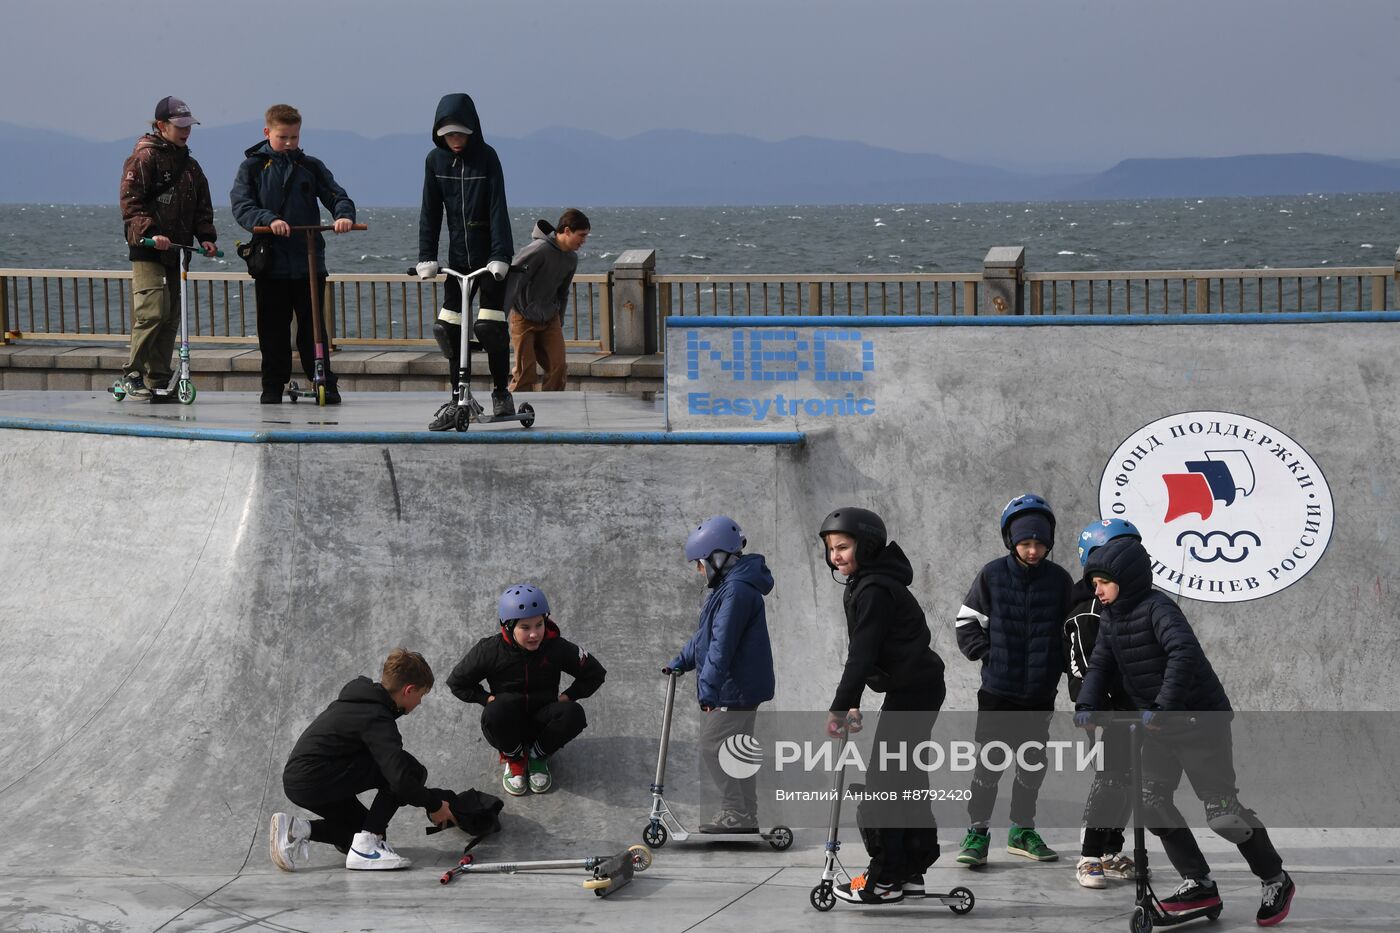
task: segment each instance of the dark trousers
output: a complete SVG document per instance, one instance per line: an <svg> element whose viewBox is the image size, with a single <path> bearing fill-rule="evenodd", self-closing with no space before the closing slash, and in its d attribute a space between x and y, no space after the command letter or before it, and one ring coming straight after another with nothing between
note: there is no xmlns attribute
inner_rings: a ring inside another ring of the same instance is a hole
<svg viewBox="0 0 1400 933"><path fill-rule="evenodd" d="M369 754L365 753L354 760L339 779L326 785L314 788L283 786L287 797L295 805L318 815L321 819L310 821L312 841L332 844L342 852L347 852L355 834L362 831L384 835L391 820L403 803L390 789L387 781ZM368 809L357 799L357 795L369 790L377 791Z"/></svg>
<svg viewBox="0 0 1400 933"><path fill-rule="evenodd" d="M896 801L864 801L858 807L857 822L872 860L867 870L867 879L892 885L921 874L938 858L937 829L928 800L902 800L903 790L926 791L929 786L929 774L913 766L913 750L918 744L929 740L947 692L941 680L927 687L886 692L874 738L874 757L868 775L866 790L871 793L896 792ZM903 742L909 768L882 767L879 749L897 750Z"/></svg>
<svg viewBox="0 0 1400 933"><path fill-rule="evenodd" d="M296 345L302 369L308 380L313 379L315 370L315 345L309 280L305 278L286 279L265 277L255 280L257 338L262 359L262 387L264 391L280 391L289 380L292 372L291 351L291 322L295 318L297 329ZM331 375L328 335L322 329L327 383L334 386L335 378ZM324 288L324 280L318 277L314 285L319 290Z"/></svg>
<svg viewBox="0 0 1400 933"><path fill-rule="evenodd" d="M530 709L524 695L499 695L484 707L481 717L482 731L489 744L508 757L517 757L525 754L533 743L537 743L546 755L554 753L582 732L588 723L581 704L573 701L555 701Z"/></svg>
<svg viewBox="0 0 1400 933"><path fill-rule="evenodd" d="M974 772L968 809L970 826L981 829L987 828L995 807L1002 771L989 769L983 762L980 749L990 741L1006 742L1014 755L1024 743L1038 743L1039 749L1022 757L1035 768L1025 769L1017 760L1013 782L1010 817L1013 824L1022 828L1034 828L1039 791L1045 777L1044 743L1048 740L1052 711L1043 707L1025 704L979 689L977 694L979 714L975 731L975 740L979 748L978 762Z"/></svg>
<svg viewBox="0 0 1400 933"><path fill-rule="evenodd" d="M1258 816L1238 803L1230 722L1213 720L1207 724L1146 733L1142 751L1143 805L1150 830L1161 839L1166 855L1183 878L1204 878L1211 869L1186 821L1172 800L1184 771L1195 794L1206 806L1208 818L1223 803L1247 822L1253 834L1237 846L1253 874L1262 879L1274 878L1282 872L1282 861Z"/></svg>
<svg viewBox="0 0 1400 933"><path fill-rule="evenodd" d="M1086 802L1083 820L1085 828L1080 855L1096 858L1102 855L1120 853L1124 846L1124 828L1131 813L1131 737L1126 724L1112 724L1102 728L1100 739L1104 748L1104 768L1094 776Z"/></svg>
<svg viewBox="0 0 1400 933"><path fill-rule="evenodd" d="M729 776L721 766L719 756L720 750L725 741L739 734L753 736L757 707L731 707L705 712L700 739L700 757L713 785L718 791L720 808L753 816L757 815L757 795L756 776L740 779Z"/></svg>
<svg viewBox="0 0 1400 933"><path fill-rule="evenodd" d="M470 304L473 297L479 297L478 325L468 337L474 340L472 350L483 349L486 353L494 391L507 391L511 370L509 324L506 316L510 310L503 308L506 285L488 274L472 280L465 308L458 278L447 275L443 306L444 310L462 313L464 320L471 321ZM445 339L439 338L439 346L449 364L449 375L455 395L458 384L458 369L460 353L461 325L444 322ZM479 317L484 311L501 316L499 320L487 320ZM453 268L463 271L466 267L464 258L461 266L453 259Z"/></svg>

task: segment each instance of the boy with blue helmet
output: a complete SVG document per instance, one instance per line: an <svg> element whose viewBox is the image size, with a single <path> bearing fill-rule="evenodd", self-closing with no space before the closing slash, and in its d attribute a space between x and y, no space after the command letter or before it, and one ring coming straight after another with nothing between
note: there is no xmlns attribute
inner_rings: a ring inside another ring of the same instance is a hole
<svg viewBox="0 0 1400 933"><path fill-rule="evenodd" d="M1105 751L1104 767L1095 773L1085 805L1080 858L1076 867L1077 879L1082 886L1097 889L1107 888L1107 879L1134 879L1135 873L1132 859L1124 853L1124 828L1131 810L1131 739L1124 724L1104 725L1101 738ZM1102 607L1095 596L1092 584L1086 579L1076 580L1072 593L1074 606L1064 624L1063 643L1070 699L1077 702L1097 638ZM1134 523L1117 517L1090 522L1078 537L1078 554L1082 567L1097 548L1120 537L1142 538ZM1114 676L1107 691L1111 708L1122 712L1135 709Z"/></svg>
<svg viewBox="0 0 1400 933"><path fill-rule="evenodd" d="M1018 755L1012 794L1007 852L1037 861L1055 861L1058 857L1034 829L1038 793L1045 776L1044 754L1058 683L1064 668L1060 631L1071 605L1072 580L1067 572L1047 558L1054 545L1055 515L1048 502L1039 495L1027 493L1012 499L1003 509L1000 521L1001 538L1009 553L990 561L979 571L956 617L957 643L964 656L981 664L981 686L977 694L979 712L975 737L979 746L997 740L1017 749L1028 743L1040 750ZM1002 771L989 769L979 754L968 807L970 825L956 861L974 868L985 864L990 843L990 824Z"/></svg>
<svg viewBox="0 0 1400 933"><path fill-rule="evenodd" d="M547 792L553 784L547 758L581 733L588 723L579 701L595 693L605 679L606 669L585 650L562 637L543 592L529 583L508 587L498 602L499 633L479 640L455 667L448 679L449 690L462 701L482 704L481 727L487 742L498 750L503 767L502 786L512 796ZM560 690L561 673L569 673L574 679L565 691Z"/></svg>
<svg viewBox="0 0 1400 933"><path fill-rule="evenodd" d="M718 514L693 527L685 543L684 556L705 578L708 591L694 634L663 670L669 672L697 671L697 699L705 717L700 744L704 764L720 795L720 811L714 819L699 826L700 833L745 833L758 831L756 784L754 778L736 779L726 774L719 763L720 748L735 735L752 735L758 706L774 698L775 680L771 645L767 627L764 597L772 591L774 581L762 555L742 553L747 543L736 521Z"/></svg>

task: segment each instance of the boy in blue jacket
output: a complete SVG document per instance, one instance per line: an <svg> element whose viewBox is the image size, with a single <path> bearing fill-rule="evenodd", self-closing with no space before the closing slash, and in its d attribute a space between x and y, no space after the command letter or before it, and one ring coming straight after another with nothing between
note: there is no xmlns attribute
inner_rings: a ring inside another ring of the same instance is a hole
<svg viewBox="0 0 1400 933"><path fill-rule="evenodd" d="M1231 727L1232 707L1222 685L1180 607L1166 595L1152 589L1152 559L1139 540L1122 536L1092 551L1083 569L1102 608L1098 637L1076 705L1076 724L1088 729L1094 728L1092 713L1109 707L1109 685L1118 677L1127 696L1141 713L1145 736L1141 753L1142 805L1147 823L1184 881L1160 903L1170 913L1208 909L1222 904L1210 867L1173 799L1183 771L1203 804L1210 828L1236 846L1263 887L1256 921L1259 926L1277 925L1287 917L1296 888L1258 815L1239 801L1234 770ZM1195 713L1186 723L1170 714Z"/></svg>
<svg viewBox="0 0 1400 933"><path fill-rule="evenodd" d="M762 555L742 553L747 542L735 520L721 515L706 519L691 531L685 543L685 556L705 578L709 593L701 610L696 632L663 671L669 673L696 670L698 703L706 716L700 742L706 767L721 796L721 809L714 819L699 826L700 833L749 833L758 831L756 780L729 777L719 765L719 749L732 735L752 735L758 706L774 697L775 677L764 600L774 582Z"/></svg>
<svg viewBox="0 0 1400 933"><path fill-rule="evenodd" d="M1038 861L1054 861L1059 857L1034 830L1038 794L1045 775L1044 753L1059 680L1064 669L1060 628L1072 605L1072 579L1066 571L1047 558L1054 545L1055 516L1047 500L1033 493L1013 498L1003 510L1000 523L1003 541L1009 553L986 564L976 577L955 620L958 647L969 660L981 662L981 687L977 692L978 714L975 738L979 746L998 740L1016 749L1028 743L1039 746L1039 754L1029 750L1017 758L1010 811L1009 853ZM988 768L980 757L973 778L968 809L970 826L956 861L974 868L986 864L990 842L990 825L1002 772Z"/></svg>

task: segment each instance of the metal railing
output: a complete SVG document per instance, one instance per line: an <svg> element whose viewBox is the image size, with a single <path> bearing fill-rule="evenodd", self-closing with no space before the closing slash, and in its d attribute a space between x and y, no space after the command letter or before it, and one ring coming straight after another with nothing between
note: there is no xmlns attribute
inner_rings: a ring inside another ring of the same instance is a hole
<svg viewBox="0 0 1400 933"><path fill-rule="evenodd" d="M1345 312L1361 310L1384 311L1400 305L1397 283L1400 279L1394 266L1366 267L1141 271L1025 273L1027 314L1152 314Z"/></svg>
<svg viewBox="0 0 1400 933"><path fill-rule="evenodd" d="M132 321L131 271L112 270L62 270L0 269L0 332L9 337L42 340L81 338L102 341L125 341L129 337ZM431 326L443 301L444 278L424 282L402 275L329 275L323 305L330 333L337 344L435 346ZM192 343L247 343L256 339L256 312L253 280L244 273L190 272L188 302ZM579 347L604 349L610 324L610 274L577 274L564 321L566 343Z"/></svg>

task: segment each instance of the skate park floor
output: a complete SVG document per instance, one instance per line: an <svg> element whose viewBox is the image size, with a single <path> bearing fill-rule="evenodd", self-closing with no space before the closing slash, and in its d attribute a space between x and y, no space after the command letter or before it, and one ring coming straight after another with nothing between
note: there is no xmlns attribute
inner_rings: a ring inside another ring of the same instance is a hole
<svg viewBox="0 0 1400 933"><path fill-rule="evenodd" d="M656 852L653 866L615 894L602 899L582 889L583 870L463 876L444 887L437 878L455 863L462 836L454 831L450 842L399 842L399 850L415 859L414 868L397 872L348 872L330 847L316 846L309 866L291 875L271 867L262 833L250 841L248 862L237 874L188 875L136 865L112 865L109 873L25 877L21 871L0 879L0 930L67 931L161 930L172 931L506 930L646 930L660 933L942 928L969 931L1126 931L1133 905L1133 882L1115 881L1105 890L1086 890L1075 882L1073 830L1044 833L1063 855L1057 863L1029 863L994 847L989 865L976 871L956 866L949 850L926 876L928 891L967 886L977 898L972 912L958 917L934 900L862 907L839 904L829 913L818 913L808 905L808 892L819 879L822 851L819 830L799 831L798 843L785 854L761 846L669 844ZM1296 931L1393 930L1400 926L1400 864L1383 831L1287 830L1274 833L1299 890L1283 928ZM1195 921L1184 929L1253 930L1260 888L1231 847L1206 836L1201 844L1213 863L1225 907L1219 922ZM515 851L505 836L478 845L478 860L559 857L560 853ZM1166 891L1173 887L1158 846L1148 843ZM847 867L862 866L860 842L845 840ZM960 834L947 833L943 844L951 848Z"/></svg>

